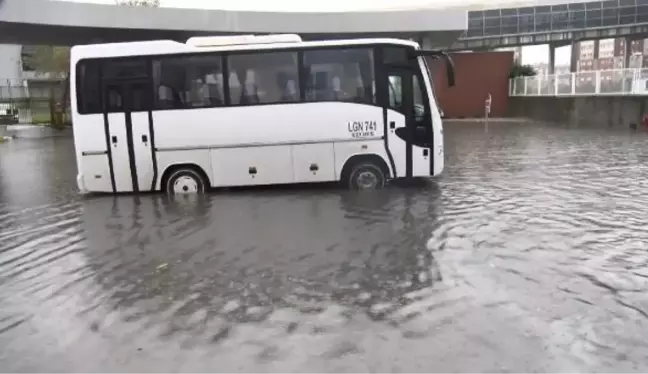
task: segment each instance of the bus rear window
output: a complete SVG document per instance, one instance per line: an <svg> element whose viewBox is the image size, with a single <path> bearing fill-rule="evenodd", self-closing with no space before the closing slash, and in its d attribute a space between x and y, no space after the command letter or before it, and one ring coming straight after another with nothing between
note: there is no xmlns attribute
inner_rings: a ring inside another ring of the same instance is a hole
<svg viewBox="0 0 648 374"><path fill-rule="evenodd" d="M102 110L100 90L99 61L95 60L82 60L77 65L77 82L76 86L77 94L77 103L78 113L83 114L90 114L101 113Z"/></svg>

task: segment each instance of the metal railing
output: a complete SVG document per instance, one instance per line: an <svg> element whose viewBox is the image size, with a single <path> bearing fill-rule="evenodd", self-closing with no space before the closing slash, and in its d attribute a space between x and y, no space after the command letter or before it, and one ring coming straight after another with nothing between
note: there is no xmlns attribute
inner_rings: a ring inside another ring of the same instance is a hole
<svg viewBox="0 0 648 374"><path fill-rule="evenodd" d="M17 110L17 118L15 118L16 123L33 124L48 124L52 122L52 111L54 104L62 98L63 88L60 83L55 83L30 87L23 84L13 84L16 82L6 82L0 81L0 106L5 109ZM14 122L13 118L2 118L2 122Z"/></svg>
<svg viewBox="0 0 648 374"><path fill-rule="evenodd" d="M587 96L610 95L648 95L648 69L618 69L614 70L582 71L584 72L512 78L509 83L509 96Z"/></svg>

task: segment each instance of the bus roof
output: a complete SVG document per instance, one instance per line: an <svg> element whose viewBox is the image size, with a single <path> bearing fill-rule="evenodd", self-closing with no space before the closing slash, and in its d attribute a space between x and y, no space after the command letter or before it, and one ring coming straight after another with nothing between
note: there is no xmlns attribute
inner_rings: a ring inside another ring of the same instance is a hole
<svg viewBox="0 0 648 374"><path fill-rule="evenodd" d="M210 52L265 50L296 48L303 48L356 46L380 44L387 44L404 46L417 49L420 45L414 41L392 38L370 38L339 40L315 41L293 41L284 39L275 43L269 42L242 44L232 44L203 46L192 43L182 43L170 40L165 40L134 42L81 45L72 47L72 60L77 61L84 58L119 57L174 54Z"/></svg>

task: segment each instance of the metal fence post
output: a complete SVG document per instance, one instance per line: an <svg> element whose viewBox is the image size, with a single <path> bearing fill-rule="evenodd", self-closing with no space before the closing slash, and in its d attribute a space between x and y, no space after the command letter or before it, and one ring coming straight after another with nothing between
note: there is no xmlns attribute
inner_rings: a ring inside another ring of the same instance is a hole
<svg viewBox="0 0 648 374"><path fill-rule="evenodd" d="M13 95L12 93L11 82L8 78L7 80L7 89L9 100L8 98L9 104L9 108L10 110L14 110Z"/></svg>
<svg viewBox="0 0 648 374"><path fill-rule="evenodd" d="M523 84L524 82L523 87L524 91L523 95L526 96L528 95L527 91L528 87L527 78L529 77L524 77L522 78L523 80Z"/></svg>
<svg viewBox="0 0 648 374"><path fill-rule="evenodd" d="M599 70L598 69L595 73L595 92L593 93L600 95L601 93L601 75Z"/></svg>
<svg viewBox="0 0 648 374"><path fill-rule="evenodd" d="M571 74L570 81L571 79L571 94L572 96L575 95L576 91L576 73L574 72L573 72L569 74Z"/></svg>

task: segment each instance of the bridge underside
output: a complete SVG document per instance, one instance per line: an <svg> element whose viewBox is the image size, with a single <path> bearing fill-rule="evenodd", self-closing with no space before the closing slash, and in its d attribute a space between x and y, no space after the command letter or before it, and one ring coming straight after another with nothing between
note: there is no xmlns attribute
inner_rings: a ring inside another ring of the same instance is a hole
<svg viewBox="0 0 648 374"><path fill-rule="evenodd" d="M112 42L120 42L167 39L183 42L193 36L233 35L233 33L221 33L190 31L108 28L94 27L79 27L5 22L0 21L0 44L65 45L73 45ZM449 48L460 36L463 31L437 31L433 32L406 32L384 33L338 33L300 34L304 40L315 40L372 37L390 37L414 39L428 48Z"/></svg>

